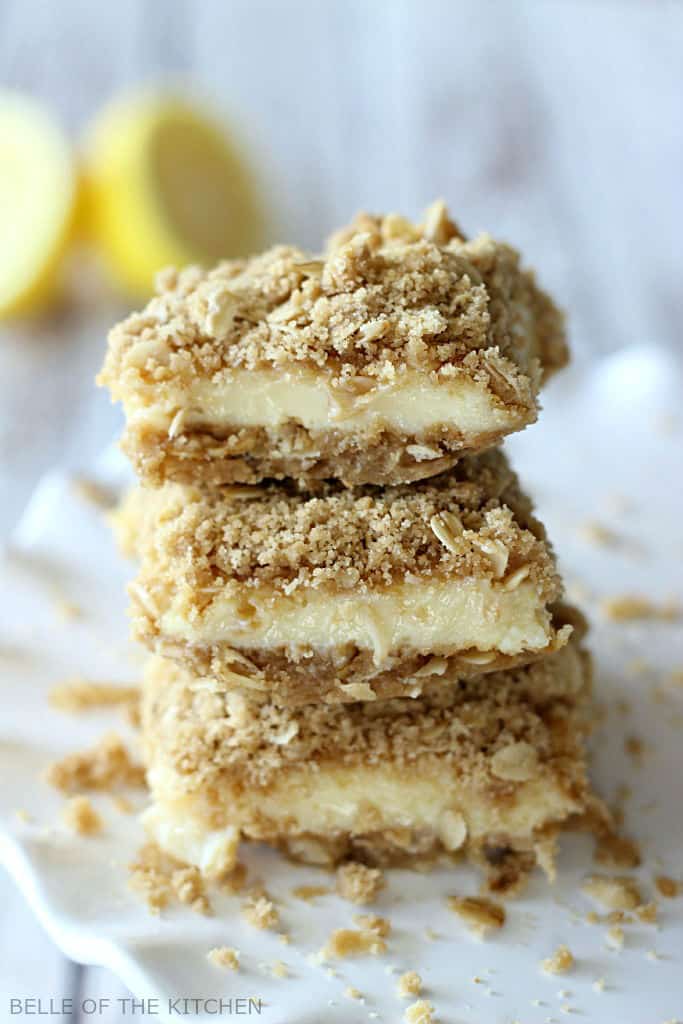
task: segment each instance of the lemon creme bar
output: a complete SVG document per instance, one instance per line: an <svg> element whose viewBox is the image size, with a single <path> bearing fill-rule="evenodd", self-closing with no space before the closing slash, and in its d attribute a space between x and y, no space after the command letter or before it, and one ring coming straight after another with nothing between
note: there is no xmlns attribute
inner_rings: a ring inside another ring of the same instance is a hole
<svg viewBox="0 0 683 1024"><path fill-rule="evenodd" d="M275 702L350 701L418 694L429 682L446 684L462 676L490 672L546 656L566 643L572 627L557 613L562 587L546 537L502 452L494 451L463 459L444 473L425 481L382 488L364 485L349 490L332 481L304 491L294 481L204 489L176 484L133 491L114 520L123 547L138 553L141 571L130 587L134 635L155 653L172 658L198 676L210 677L227 687L266 695Z"/></svg>
<svg viewBox="0 0 683 1024"><path fill-rule="evenodd" d="M586 773L584 742L590 719L590 665L576 634L562 650L534 664L427 688L417 698L402 697L373 703L321 704L284 707L252 699L196 678L165 658L151 657L143 688L143 736L152 804L145 815L146 829L163 849L216 878L234 867L240 840L264 841L284 849L290 856L310 863L331 864L350 856L371 863L409 863L443 854L463 854L486 865L493 887L509 886L538 862L552 877L556 837L563 826L595 809Z"/></svg>
<svg viewBox="0 0 683 1024"><path fill-rule="evenodd" d="M322 255L316 257L296 248L281 245L250 259L224 262L208 272L195 267L160 274L157 294L142 312L133 314L111 331L105 365L98 379L124 407L126 424L122 445L145 482L256 483L265 478L340 479L347 483L395 483L429 477L451 466L461 455L483 450L537 419L539 389L546 378L568 360L562 315L512 248L483 234L468 240L449 218L442 203L435 203L418 227L398 216L362 216L336 235Z"/></svg>

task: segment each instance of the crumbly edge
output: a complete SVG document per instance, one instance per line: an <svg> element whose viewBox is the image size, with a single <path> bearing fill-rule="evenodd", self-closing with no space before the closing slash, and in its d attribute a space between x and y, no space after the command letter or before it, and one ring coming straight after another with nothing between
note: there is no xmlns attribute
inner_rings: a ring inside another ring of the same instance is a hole
<svg viewBox="0 0 683 1024"><path fill-rule="evenodd" d="M395 215L376 217L361 216L332 240L325 254L315 258L291 246L278 246L252 259L223 262L209 272L193 266L179 273L170 269L159 276L157 294L142 312L133 314L110 332L108 354L98 383L109 386L115 398L146 391L151 398L167 387L185 386L197 379L216 381L233 369L306 367L325 372L332 383L343 387L364 377L372 383L388 383L405 371L436 373L445 378L464 372L501 392L537 391L541 378L568 361L562 313L537 285L533 273L521 268L518 251L483 234L468 241L449 219L442 204L435 204L427 213L424 225L415 226ZM491 376L483 356L494 354L500 363Z"/></svg>
<svg viewBox="0 0 683 1024"><path fill-rule="evenodd" d="M546 534L501 451L493 451L461 461L447 472L426 481L386 488L367 486L349 489L329 480L308 491L290 480L254 488L191 488L170 484L160 490L147 489L127 504L128 530L143 564L132 592L135 614L149 619L140 632L157 632L159 617L172 601L176 614L193 619L220 595L243 596L247 590L267 587L286 596L303 589L361 593L403 582L459 577L485 579L506 586L516 585L520 573L537 588L540 604L559 599L561 586ZM151 502L151 511L144 512L144 502Z"/></svg>
<svg viewBox="0 0 683 1024"><path fill-rule="evenodd" d="M507 434L521 429L537 419L534 405L519 407L504 429L464 432L449 424L439 424L417 434L406 434L381 426L351 431L334 429L310 430L292 421L275 428L224 425L221 429L193 428L171 434L142 423L130 423L124 431L122 446L140 479L147 484L158 486L168 481L190 484L219 486L235 483L256 484L265 479L291 478L306 483L335 478L350 486L366 484L391 485L421 480L444 472L465 455L475 454L499 444Z"/></svg>
<svg viewBox="0 0 683 1024"><path fill-rule="evenodd" d="M458 780L501 795L513 791L519 779L510 764L524 764L522 775L548 771L560 779L567 768L570 776L583 759L583 737L589 728L591 679L588 655L573 641L559 653L524 668L461 680L455 685L429 687L420 697L344 704L312 704L289 708L268 702L258 704L232 692L216 692L164 659L154 657L148 661L143 692L143 728L147 765L159 766L174 773L183 791L202 795L229 781L266 790L288 768L317 770L325 766L390 766L396 771L451 771Z"/></svg>
<svg viewBox="0 0 683 1024"><path fill-rule="evenodd" d="M383 700L394 697L418 697L425 687L436 683L446 686L464 678L512 669L547 657L563 647L569 639L573 627L555 615L548 646L538 651L524 651L512 657L495 651L482 652L474 650L425 654L409 649L391 651L380 667L376 665L371 651L345 646L330 646L323 652L307 648L234 648L228 645L196 645L160 635L141 632L139 619L135 623L135 637L155 652L174 661L213 688L240 692L251 700L296 705L318 702L343 702Z"/></svg>

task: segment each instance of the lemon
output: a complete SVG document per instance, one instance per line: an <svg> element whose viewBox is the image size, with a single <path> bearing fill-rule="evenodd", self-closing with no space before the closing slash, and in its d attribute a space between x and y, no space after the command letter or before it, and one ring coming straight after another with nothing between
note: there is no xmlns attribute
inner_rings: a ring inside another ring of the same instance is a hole
<svg viewBox="0 0 683 1024"><path fill-rule="evenodd" d="M261 222L251 175L237 147L222 126L200 107L180 97L147 93L119 100L103 111L91 127L86 141L85 170L88 193L88 220L91 233L117 283L136 297L150 293L155 273L164 266L215 262L219 259L245 255L260 246Z"/></svg>
<svg viewBox="0 0 683 1024"><path fill-rule="evenodd" d="M72 152L68 141L46 111L35 101L16 93L0 90L0 317L34 311L47 302L58 288L62 259L73 235L78 193L78 177Z"/></svg>

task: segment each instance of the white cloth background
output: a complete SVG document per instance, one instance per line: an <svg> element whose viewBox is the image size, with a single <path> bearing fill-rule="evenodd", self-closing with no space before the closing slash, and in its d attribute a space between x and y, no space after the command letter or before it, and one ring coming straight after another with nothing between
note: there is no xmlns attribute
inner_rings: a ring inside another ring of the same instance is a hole
<svg viewBox="0 0 683 1024"><path fill-rule="evenodd" d="M247 142L273 212L272 236L316 247L326 233L360 207L417 214L433 197L444 196L467 231L485 228L519 245L568 310L577 358L639 341L680 347L683 312L681 229L683 225L683 6L677 2L449 0L119 0L112 5L80 0L3 0L0 4L0 84L45 98L76 138L89 117L118 89L160 79L187 81L225 110ZM0 538L12 527L38 475L56 461L74 464L101 449L118 427L118 417L91 382L101 360L106 327L119 313L111 298L71 304L49 320L0 328ZM6 881L0 878L0 996L70 993L76 983L88 994L118 995L117 982L100 971L74 972L44 937Z"/></svg>

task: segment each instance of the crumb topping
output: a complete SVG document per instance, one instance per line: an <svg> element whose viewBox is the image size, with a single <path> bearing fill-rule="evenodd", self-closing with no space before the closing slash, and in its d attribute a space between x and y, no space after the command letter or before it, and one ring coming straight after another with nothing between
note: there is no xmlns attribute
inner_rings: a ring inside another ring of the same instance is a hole
<svg viewBox="0 0 683 1024"><path fill-rule="evenodd" d="M156 615L172 600L181 614L197 616L219 595L242 593L246 589L269 586L288 596L303 587L363 591L417 578L479 577L509 589L531 581L546 602L559 599L561 588L550 546L502 453L495 451L461 461L452 469L427 481L382 488L367 485L349 489L329 482L312 492L300 490L294 483L271 484L252 490L248 497L233 491L201 491L172 484L151 498L157 511L146 533L138 540L144 566L131 592L136 612L149 620L153 632Z"/></svg>
<svg viewBox="0 0 683 1024"><path fill-rule="evenodd" d="M533 274L521 267L518 252L484 234L467 241L449 220L441 204L435 204L417 228L395 215L372 217L362 215L333 238L325 254L315 258L294 247L281 245L250 259L224 262L208 272L195 267L160 274L157 294L142 312L133 314L110 332L108 356L98 382L110 387L116 398L128 391L187 385L198 377L216 382L236 369L284 368L293 365L325 372L340 387L360 378L384 384L411 369L451 378L461 372L479 378L503 398L528 404L542 377L568 361L562 316L546 293L537 286ZM451 226L432 231L429 225L437 219Z"/></svg>
<svg viewBox="0 0 683 1024"><path fill-rule="evenodd" d="M81 836L91 836L99 834L103 829L103 820L87 796L79 795L67 800L63 810L63 818L68 827Z"/></svg>
<svg viewBox="0 0 683 1024"><path fill-rule="evenodd" d="M122 786L145 786L145 773L142 765L133 760L128 749L117 734L109 733L102 738L95 747L87 751L70 754L50 765L46 774L46 780L52 785L65 792L75 792L82 789L89 790L110 790Z"/></svg>
<svg viewBox="0 0 683 1024"><path fill-rule="evenodd" d="M362 905L374 902L378 894L385 885L385 879L381 870L369 867L361 863L350 862L339 866L336 875L336 890L341 897L355 904Z"/></svg>

